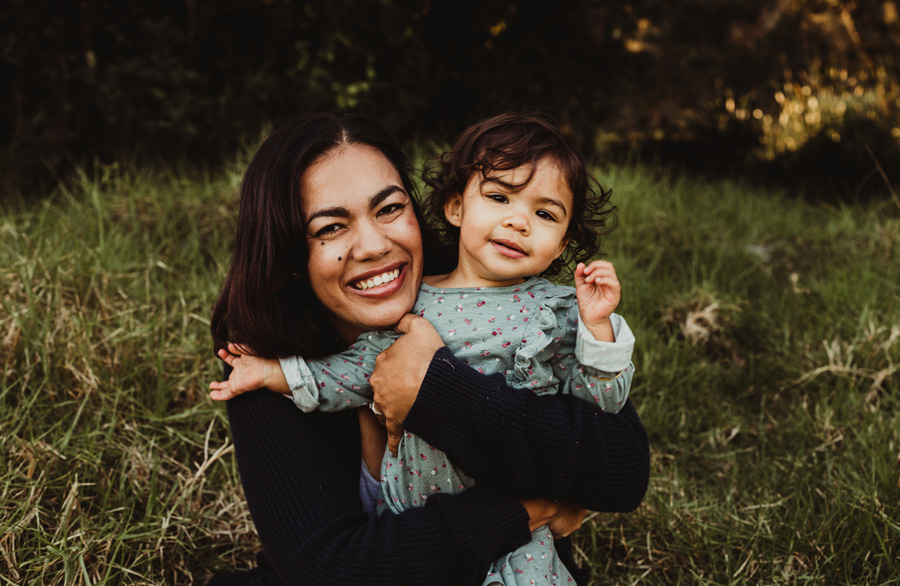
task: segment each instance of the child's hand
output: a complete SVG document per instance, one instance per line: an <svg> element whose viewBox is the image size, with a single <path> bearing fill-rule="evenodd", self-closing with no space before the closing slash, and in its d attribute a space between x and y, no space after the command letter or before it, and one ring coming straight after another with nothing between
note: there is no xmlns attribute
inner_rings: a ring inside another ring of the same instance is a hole
<svg viewBox="0 0 900 586"><path fill-rule="evenodd" d="M575 285L581 319L586 327L592 332L597 340L614 342L614 336L609 320L610 316L618 305L621 293L621 287L614 267L610 262L597 260L585 266L583 262L578 264L575 271Z"/></svg>
<svg viewBox="0 0 900 586"><path fill-rule="evenodd" d="M234 369L227 381L210 383L210 398L214 400L227 400L248 391L266 387L279 392L287 393L287 384L278 360L261 358L248 353L247 349L234 344L228 344L228 349L220 349L216 354Z"/></svg>

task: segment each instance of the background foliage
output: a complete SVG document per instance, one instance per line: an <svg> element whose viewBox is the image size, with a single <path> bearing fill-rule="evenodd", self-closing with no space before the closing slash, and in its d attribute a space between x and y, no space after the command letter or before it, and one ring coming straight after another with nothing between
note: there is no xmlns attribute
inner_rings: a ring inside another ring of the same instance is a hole
<svg viewBox="0 0 900 586"><path fill-rule="evenodd" d="M427 137L447 140L472 121L502 110L545 109L555 115L584 148L617 152L636 146L694 169L748 169L770 176L800 171L827 184L834 178L822 159L842 164L841 187L852 194L874 177L875 159L895 182L900 176L900 19L896 0L685 0L680 2L579 0L551 5L511 0L385 0L369 2L342 0L162 0L155 2L112 2L108 0L11 0L0 7L0 83L11 90L0 95L0 140L7 187L52 169L62 171L91 158L189 156L200 163L229 155L242 140L254 140L261 127L308 109L339 107L373 115L402 140Z"/></svg>
<svg viewBox="0 0 900 586"><path fill-rule="evenodd" d="M651 439L651 483L643 505L631 514L593 514L576 535L579 560L590 567L595 584L900 585L900 408L900 199L843 207L826 206L731 180L706 181L638 166L596 168L603 185L611 187L621 223L604 244L623 282L620 309L637 335L635 381L631 394ZM207 384L221 373L210 342L208 316L228 263L236 223L237 189L246 159L211 173L140 170L123 166L99 167L53 195L0 204L0 585L205 584L215 573L251 566L259 546L241 488L224 406L207 398Z"/></svg>

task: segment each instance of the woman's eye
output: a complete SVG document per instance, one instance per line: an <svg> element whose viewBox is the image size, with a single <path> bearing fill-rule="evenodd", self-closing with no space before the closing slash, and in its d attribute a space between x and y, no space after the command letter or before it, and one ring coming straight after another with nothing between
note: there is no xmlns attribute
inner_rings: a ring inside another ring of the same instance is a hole
<svg viewBox="0 0 900 586"><path fill-rule="evenodd" d="M378 211L378 216L385 216L396 215L406 207L406 204L400 203L393 203L385 206Z"/></svg>
<svg viewBox="0 0 900 586"><path fill-rule="evenodd" d="M538 210L536 213L537 216L543 219L551 221L556 222L556 219L554 215L549 212L545 210Z"/></svg>
<svg viewBox="0 0 900 586"><path fill-rule="evenodd" d="M486 194L487 198L498 203L507 203L507 198L501 194L492 193L490 194Z"/></svg>
<svg viewBox="0 0 900 586"><path fill-rule="evenodd" d="M340 224L331 224L317 230L313 235L317 238L327 237L337 233L343 226Z"/></svg>

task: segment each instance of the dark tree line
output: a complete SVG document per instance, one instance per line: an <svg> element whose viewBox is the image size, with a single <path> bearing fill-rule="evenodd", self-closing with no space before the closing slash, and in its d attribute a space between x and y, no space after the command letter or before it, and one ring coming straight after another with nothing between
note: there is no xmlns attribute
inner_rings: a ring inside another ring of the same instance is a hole
<svg viewBox="0 0 900 586"><path fill-rule="evenodd" d="M0 95L0 145L5 184L93 159L186 157L202 163L226 154L265 125L310 109L342 107L376 117L402 140L433 138L447 140L473 120L506 109L551 112L584 148L651 146L657 153L680 152L699 167L817 159L815 144L846 159L846 151L856 153L863 168L872 163L861 147L870 147L890 170L900 142L900 8L894 0L845 1L837 0L683 0L679 2L586 0L556 3L486 0L306 0L160 0L137 2L102 0L8 0L0 10L0 79L7 90Z"/></svg>

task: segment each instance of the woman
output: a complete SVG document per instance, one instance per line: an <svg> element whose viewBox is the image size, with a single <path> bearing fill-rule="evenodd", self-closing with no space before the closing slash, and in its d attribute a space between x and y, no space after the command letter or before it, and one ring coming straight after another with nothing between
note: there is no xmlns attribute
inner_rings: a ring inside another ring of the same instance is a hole
<svg viewBox="0 0 900 586"><path fill-rule="evenodd" d="M630 403L617 415L598 413L588 404L570 397L543 397L506 387L501 377L480 376L449 354L427 321L405 318L400 327L407 334L381 355L371 382L393 442L404 427L440 448L481 484L461 494L431 496L425 506L396 515L369 516L361 503L361 457L367 470L378 473L386 433L367 411L302 414L291 402L268 391L250 392L229 402L228 411L245 493L266 554L260 569L235 580L296 584L481 584L490 561L528 541L530 530L547 523L563 537L579 526L585 507L628 511L639 504L648 483L649 458L645 434ZM296 119L275 132L260 148L245 174L234 257L211 323L218 348L233 340L264 356L324 357L342 349L364 331L393 326L412 307L425 261L409 164L387 135L370 121L353 115L315 114ZM393 278L387 283L366 290L357 285L388 273ZM560 555L576 572L567 540L560 540Z"/></svg>

